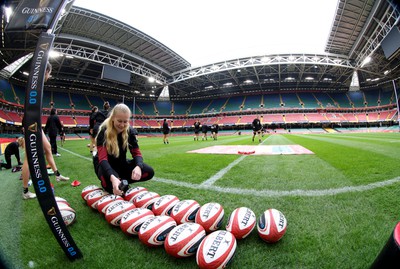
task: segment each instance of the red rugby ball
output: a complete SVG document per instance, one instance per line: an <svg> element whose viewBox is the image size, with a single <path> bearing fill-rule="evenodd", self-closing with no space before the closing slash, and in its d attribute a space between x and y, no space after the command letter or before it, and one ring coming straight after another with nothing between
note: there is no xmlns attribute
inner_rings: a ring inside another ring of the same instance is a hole
<svg viewBox="0 0 400 269"><path fill-rule="evenodd" d="M149 191L145 191L147 192L141 192L135 197L134 202L135 206L139 208L147 208L151 210L152 206L156 199L160 197L161 196L157 193Z"/></svg>
<svg viewBox="0 0 400 269"><path fill-rule="evenodd" d="M145 191L147 191L147 188L139 186L132 188L130 188L125 192L124 197L125 200L133 202L132 198L137 194L140 192Z"/></svg>
<svg viewBox="0 0 400 269"><path fill-rule="evenodd" d="M86 199L87 205L94 209L97 209L97 204L102 197L108 194L107 192L101 189L100 189L90 192L86 197Z"/></svg>
<svg viewBox="0 0 400 269"><path fill-rule="evenodd" d="M206 235L204 228L200 224L194 223L183 223L173 228L168 234L165 240L164 245L165 250L168 254L177 258L189 257L195 254L197 250L199 245Z"/></svg>
<svg viewBox="0 0 400 269"><path fill-rule="evenodd" d="M163 245L166 237L171 230L176 226L176 222L172 217L168 216L154 216L145 221L141 226L138 233L139 240L146 245L152 247L159 246Z"/></svg>
<svg viewBox="0 0 400 269"><path fill-rule="evenodd" d="M175 220L177 224L180 224L189 222L193 222L195 221L195 217L197 212L200 207L200 205L197 201L193 200L183 200L179 202L172 208L172 210L170 216Z"/></svg>
<svg viewBox="0 0 400 269"><path fill-rule="evenodd" d="M154 213L150 210L146 208L135 208L128 211L123 214L120 223L120 227L122 231L126 234L131 235L137 235L142 224L148 219L154 216Z"/></svg>
<svg viewBox="0 0 400 269"><path fill-rule="evenodd" d="M224 230L219 230L211 233L205 237L201 243L196 254L196 261L199 268L203 269L220 268L224 268L227 266L234 256L237 244L234 235L228 231Z"/></svg>
<svg viewBox="0 0 400 269"><path fill-rule="evenodd" d="M102 189L102 188L96 185L89 185L82 189L81 193L81 197L85 200L86 200L86 196L91 192L95 190L99 190Z"/></svg>
<svg viewBox="0 0 400 269"><path fill-rule="evenodd" d="M222 206L218 203L212 202L211 203L207 203L200 207L196 214L195 218L195 222L199 224L204 228L207 233L214 231L220 228L221 227L224 215L224 210Z"/></svg>
<svg viewBox="0 0 400 269"><path fill-rule="evenodd" d="M241 208L236 208L230 215L227 222L226 229L226 230L231 232L235 237L237 239L242 239L248 236L253 230L256 224L256 217L254 213L250 208L244 207L239 207Z"/></svg>
<svg viewBox="0 0 400 269"><path fill-rule="evenodd" d="M107 208L105 215L107 222L115 226L119 226L120 225L120 221L124 213L132 209L136 208L134 204L128 201L122 200L124 201L116 201L111 203Z"/></svg>
<svg viewBox="0 0 400 269"><path fill-rule="evenodd" d="M179 202L179 199L174 195L165 195L160 197L153 203L152 210L155 215L164 215L169 216L173 207Z"/></svg>
<svg viewBox="0 0 400 269"><path fill-rule="evenodd" d="M287 225L287 221L283 213L276 209L268 209L261 215L257 223L257 227L258 233L261 238L268 243L274 243L278 241L283 237L286 232Z"/></svg>
<svg viewBox="0 0 400 269"><path fill-rule="evenodd" d="M104 195L98 202L97 205L97 209L100 213L105 214L107 207L113 202L118 200L120 201L125 200L120 196L112 194L106 194L108 195Z"/></svg>
<svg viewBox="0 0 400 269"><path fill-rule="evenodd" d="M55 195L55 199L57 203L63 203L69 206L71 205L67 202L67 200L66 199L56 196Z"/></svg>

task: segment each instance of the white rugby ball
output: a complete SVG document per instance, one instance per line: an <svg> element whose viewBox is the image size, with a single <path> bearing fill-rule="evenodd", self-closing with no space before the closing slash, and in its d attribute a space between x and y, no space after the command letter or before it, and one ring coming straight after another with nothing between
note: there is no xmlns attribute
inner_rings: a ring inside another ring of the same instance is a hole
<svg viewBox="0 0 400 269"><path fill-rule="evenodd" d="M134 202L135 206L139 208L147 208L151 210L152 206L156 199L160 197L161 196L157 193L149 191L145 191L147 192L141 192L135 197Z"/></svg>
<svg viewBox="0 0 400 269"><path fill-rule="evenodd" d="M195 217L197 212L200 207L200 205L197 201L188 199L190 200L183 200L177 203L172 209L170 216L175 220L177 224L180 224L189 222L193 222L195 221Z"/></svg>
<svg viewBox="0 0 400 269"><path fill-rule="evenodd" d="M124 195L124 198L125 200L133 202L134 201L131 201L134 196L140 192L144 191L148 191L148 189L144 187L138 186L137 187L131 188L128 189Z"/></svg>
<svg viewBox="0 0 400 269"><path fill-rule="evenodd" d="M268 243L274 243L278 241L283 237L286 232L287 222L286 218L282 212L276 209L268 209L261 215L257 223L257 227L258 233L261 238Z"/></svg>
<svg viewBox="0 0 400 269"><path fill-rule="evenodd" d="M175 221L172 217L168 216L154 216L145 221L141 226L138 233L139 239L142 243L148 246L152 247L159 246L163 245L166 237L170 231L177 225Z"/></svg>
<svg viewBox="0 0 400 269"><path fill-rule="evenodd" d="M152 217L154 217L154 213L150 210L146 208L135 208L126 212L122 215L120 223L120 227L123 232L128 235L137 235L142 224L148 219Z"/></svg>
<svg viewBox="0 0 400 269"><path fill-rule="evenodd" d="M222 206L218 203L212 202L211 203L207 203L200 207L196 214L195 218L195 222L201 225L205 229L206 233L208 233L216 230L220 228L221 227L224 216L224 210Z"/></svg>
<svg viewBox="0 0 400 269"><path fill-rule="evenodd" d="M97 204L100 199L104 196L108 194L107 192L101 189L100 189L90 192L86 197L86 199L87 205L94 209L97 209Z"/></svg>
<svg viewBox="0 0 400 269"><path fill-rule="evenodd" d="M165 215L169 216L171 212L173 207L179 202L179 199L174 195L165 195L160 197L153 203L152 210L154 214L155 215Z"/></svg>
<svg viewBox="0 0 400 269"><path fill-rule="evenodd" d="M67 200L66 199L56 196L55 195L55 199L57 203L63 203L69 206L71 205L67 202Z"/></svg>
<svg viewBox="0 0 400 269"><path fill-rule="evenodd" d="M166 238L164 243L164 247L167 253L172 256L178 258L188 257L194 255L197 250L199 245L206 235L204 228L200 224L194 223L183 223L173 228L168 234Z"/></svg>
<svg viewBox="0 0 400 269"><path fill-rule="evenodd" d="M76 218L76 213L74 209L73 209L69 206L63 203L57 203L57 204L63 220L64 222L67 226L70 225L75 222Z"/></svg>
<svg viewBox="0 0 400 269"><path fill-rule="evenodd" d="M233 258L237 245L236 240L232 233L228 231L224 230L219 230L211 233L204 238L200 245L196 254L196 262L200 269L221 268L225 268Z"/></svg>
<svg viewBox="0 0 400 269"><path fill-rule="evenodd" d="M102 189L102 188L96 185L89 185L82 189L81 193L81 197L85 200L86 200L86 196L91 192L95 190L99 190Z"/></svg>
<svg viewBox="0 0 400 269"><path fill-rule="evenodd" d="M107 208L105 215L107 222L115 226L120 226L120 221L124 213L132 209L136 208L134 204L128 201L122 200L124 201L115 201L110 204Z"/></svg>
<svg viewBox="0 0 400 269"><path fill-rule="evenodd" d="M248 236L253 230L256 224L256 216L254 212L249 208L245 207L239 207L241 208L236 208L230 215L227 222L226 229L226 230L231 232L235 237L237 239L242 239Z"/></svg>
<svg viewBox="0 0 400 269"><path fill-rule="evenodd" d="M112 202L116 201L120 201L124 200L121 196L112 194L108 194L101 197L102 198L98 201L97 205L97 209L100 213L105 214L107 208Z"/></svg>

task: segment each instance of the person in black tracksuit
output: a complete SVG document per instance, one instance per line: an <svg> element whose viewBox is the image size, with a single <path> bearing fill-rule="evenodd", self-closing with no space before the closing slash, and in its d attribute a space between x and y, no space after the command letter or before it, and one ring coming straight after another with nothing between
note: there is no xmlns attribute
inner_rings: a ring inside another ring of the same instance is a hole
<svg viewBox="0 0 400 269"><path fill-rule="evenodd" d="M89 150L90 148L90 153L94 152L93 151L96 147L95 139L96 135L94 134L93 130L95 123L95 116L98 111L98 107L93 105L91 113L89 117L89 129L90 141Z"/></svg>
<svg viewBox="0 0 400 269"><path fill-rule="evenodd" d="M169 125L168 124L167 119L164 119L162 127L163 137L163 143L165 144L169 144L168 136L170 131Z"/></svg>
<svg viewBox="0 0 400 269"><path fill-rule="evenodd" d="M9 169L12 167L11 156L14 155L18 163L18 165L22 165L20 158L19 150L19 146L20 147L24 148L24 139L23 137L19 137L17 140L17 141L12 142L7 145L4 152L6 163L1 163L1 168Z"/></svg>
<svg viewBox="0 0 400 269"><path fill-rule="evenodd" d="M58 133L63 133L62 125L60 120L57 114L57 110L55 108L51 108L50 116L48 117L44 131L46 134L47 132L49 137L52 153L53 155L60 156L57 149L57 141L56 143Z"/></svg>
<svg viewBox="0 0 400 269"><path fill-rule="evenodd" d="M253 121L252 123L253 135L252 140L254 143L254 139L257 133L259 139L259 143L261 143L261 140L262 126L261 122L258 115Z"/></svg>
<svg viewBox="0 0 400 269"><path fill-rule="evenodd" d="M99 129L100 125L107 119L109 113L110 105L108 101L105 101L103 105L103 110L99 110L93 114L93 129L92 134L95 138L97 136Z"/></svg>
<svg viewBox="0 0 400 269"><path fill-rule="evenodd" d="M199 134L201 127L201 125L200 120L199 122L198 120L194 122L194 131L195 135L194 138L195 142L197 140L198 142L199 138Z"/></svg>
<svg viewBox="0 0 400 269"><path fill-rule="evenodd" d="M207 137L208 127L206 123L203 123L201 126L202 131L203 135L202 140L205 140L203 139L207 140Z"/></svg>
<svg viewBox="0 0 400 269"><path fill-rule="evenodd" d="M140 181L145 181L151 179L154 175L154 171L152 167L144 163L137 139L137 131L129 125L129 120L131 116L131 110L124 104L117 104L112 110L109 117L103 123L96 138L97 152L93 159L94 168L103 188L109 193L117 195L123 195L123 191L119 187L121 180L126 179L129 184ZM128 150L131 154L133 159L128 159L127 154Z"/></svg>

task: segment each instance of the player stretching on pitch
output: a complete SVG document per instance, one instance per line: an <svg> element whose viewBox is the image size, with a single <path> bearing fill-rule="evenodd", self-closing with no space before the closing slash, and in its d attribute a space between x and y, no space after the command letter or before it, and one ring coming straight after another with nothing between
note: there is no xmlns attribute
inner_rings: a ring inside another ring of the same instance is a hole
<svg viewBox="0 0 400 269"><path fill-rule="evenodd" d="M253 134L252 140L254 143L254 139L257 133L259 139L259 143L261 143L261 131L262 127L261 123L259 119L259 116L258 116L253 120L252 124Z"/></svg>

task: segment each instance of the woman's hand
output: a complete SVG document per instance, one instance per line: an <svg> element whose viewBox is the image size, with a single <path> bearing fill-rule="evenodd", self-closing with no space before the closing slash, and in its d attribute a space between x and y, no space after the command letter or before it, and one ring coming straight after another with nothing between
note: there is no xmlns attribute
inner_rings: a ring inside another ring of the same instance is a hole
<svg viewBox="0 0 400 269"><path fill-rule="evenodd" d="M113 175L111 175L110 179L112 183L113 187L113 194L115 195L119 195L119 196L123 195L123 192L119 189L120 179L116 177Z"/></svg>
<svg viewBox="0 0 400 269"><path fill-rule="evenodd" d="M132 170L131 179L136 181L140 180L142 176L142 172L140 167L138 166L137 166Z"/></svg>

